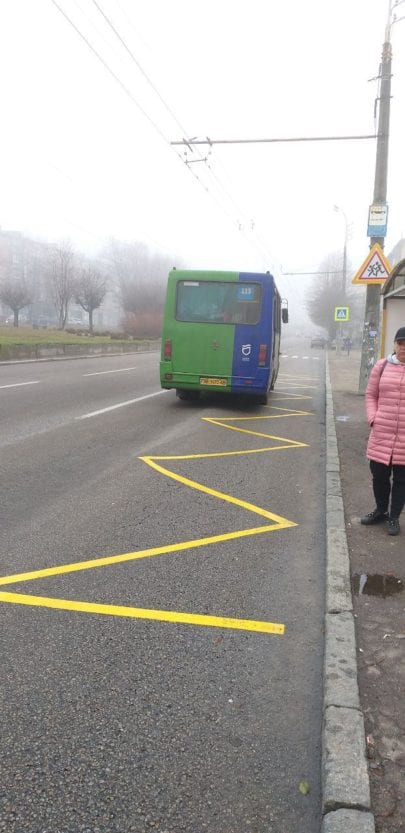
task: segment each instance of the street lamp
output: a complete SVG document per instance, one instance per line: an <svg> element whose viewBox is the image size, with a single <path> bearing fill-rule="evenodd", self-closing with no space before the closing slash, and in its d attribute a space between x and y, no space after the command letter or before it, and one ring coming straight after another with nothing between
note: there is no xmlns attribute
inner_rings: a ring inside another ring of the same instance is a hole
<svg viewBox="0 0 405 833"><path fill-rule="evenodd" d="M342 282L341 286L342 292L342 301L344 300L346 292L346 286L347 264L347 250L348 228L348 222L347 217L344 211L338 206L334 204L334 211L341 213L344 219L345 223L345 232L343 252Z"/></svg>

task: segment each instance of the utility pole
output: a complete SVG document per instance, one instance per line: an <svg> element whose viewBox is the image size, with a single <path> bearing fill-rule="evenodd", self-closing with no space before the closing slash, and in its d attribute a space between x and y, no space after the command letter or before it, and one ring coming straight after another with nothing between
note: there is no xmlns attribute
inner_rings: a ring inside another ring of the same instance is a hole
<svg viewBox="0 0 405 833"><path fill-rule="evenodd" d="M380 88L378 130L374 187L373 204L386 205L387 187L389 133L391 86L391 73L392 55L391 40L392 8L393 0L389 0L388 18L385 31L385 38L382 51L382 57L380 71ZM362 351L359 381L359 393L365 392L370 371L378 358L380 319L380 302L381 286L368 284L367 289L365 315L362 344ZM384 237L370 237L370 248L377 243L384 249Z"/></svg>

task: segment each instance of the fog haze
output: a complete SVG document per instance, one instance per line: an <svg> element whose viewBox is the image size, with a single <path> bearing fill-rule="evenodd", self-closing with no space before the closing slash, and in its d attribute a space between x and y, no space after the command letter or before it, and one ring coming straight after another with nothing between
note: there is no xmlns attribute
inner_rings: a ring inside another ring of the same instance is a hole
<svg viewBox="0 0 405 833"><path fill-rule="evenodd" d="M311 277L284 273L315 271L328 252L343 250L346 216L349 258L356 270L368 252L367 215L373 192L376 140L204 146L191 152L169 144L186 136L216 139L359 135L375 133L375 100L378 94L377 77L387 16L388 0L312 0L283 3L261 0L245 3L209 0L192 14L186 2L107 0L53 1L5 0L0 11L0 63L3 80L0 103L5 127L2 134L0 227L55 240L69 238L77 248L96 253L110 237L141 241L190 267L273 270L281 290L298 315ZM405 21L392 27L393 67L388 195L390 211L386 252L404 235L403 159L405 62L404 53Z"/></svg>

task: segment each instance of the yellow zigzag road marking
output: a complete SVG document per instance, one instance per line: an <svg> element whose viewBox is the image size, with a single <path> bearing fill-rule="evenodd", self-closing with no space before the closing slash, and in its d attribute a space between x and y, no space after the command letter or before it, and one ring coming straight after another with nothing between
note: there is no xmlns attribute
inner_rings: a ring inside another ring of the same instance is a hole
<svg viewBox="0 0 405 833"><path fill-rule="evenodd" d="M208 458L234 456L254 454L270 451L275 451L297 447L305 446L305 443L294 443L289 441L288 445L264 447L255 449L249 449L221 452L209 452L197 454L178 455L174 456L170 455L164 455L157 457L140 457L139 459L146 461L147 459L170 460L187 460ZM265 435L257 434L257 436L269 436ZM244 429L238 429L242 432ZM251 434L256 432L247 432Z"/></svg>
<svg viewBox="0 0 405 833"><path fill-rule="evenodd" d="M144 550L109 556L40 569L33 571L0 577L0 585L7 585L65 574L123 563L174 552L178 553L182 551L267 532L296 525L295 523L282 518L283 524L275 521L273 524L206 537L199 539L194 539ZM274 514L274 518L279 517Z"/></svg>
<svg viewBox="0 0 405 833"><path fill-rule="evenodd" d="M273 419L278 418L281 416L285 417L288 416L304 416L313 415L313 412L297 410L290 409L272 405L267 406L267 408L271 408L272 410L281 411L284 413L280 414L275 414L255 415L251 417L238 417L216 418L217 420L222 421L228 421L255 420ZM211 418L201 418L204 419L213 419ZM304 398L310 398L309 396Z"/></svg>
<svg viewBox="0 0 405 833"><path fill-rule="evenodd" d="M279 528L285 528L288 526L296 526L296 524L284 518L252 504L211 488L173 472L161 466L156 461L161 457L141 457L140 459L156 470L177 481L207 494L238 506L249 511L274 521ZM168 458L174 460L180 459L177 457Z"/></svg>
<svg viewBox="0 0 405 833"><path fill-rule="evenodd" d="M283 413L258 415L247 417L203 417L200 419L220 425L224 424L225 427L230 427L225 423L233 422L265 420L297 416L308 416L313 415L313 412L297 410L272 405L264 407L272 410L281 412ZM296 443L296 441L287 440L285 442ZM286 439L284 438L275 437L275 439ZM311 398L310 396L302 397L300 398ZM265 435L270 437L272 435Z"/></svg>
<svg viewBox="0 0 405 833"><path fill-rule="evenodd" d="M305 447L307 444L289 440L285 438L277 436L242 428L235 426L227 425L213 418L202 418L207 421L228 429L252 435L277 440L286 443L285 445L271 447L265 450L279 450L282 448Z"/></svg>
<svg viewBox="0 0 405 833"><path fill-rule="evenodd" d="M63 610L123 617L188 624L209 627L226 628L282 635L286 629L283 624L265 621L247 620L225 617L219 617L207 615L190 614L181 612L138 608L84 602L11 593L0 593L0 601L19 604Z"/></svg>
<svg viewBox="0 0 405 833"><path fill-rule="evenodd" d="M186 455L146 456L139 458L152 468L168 477L196 490L234 505L272 521L266 525L134 552L115 555L0 577L0 585L8 585L132 561L154 556L194 549L217 543L296 526L295 523L246 501L216 490L171 471L157 462L198 459L258 453L291 448L307 447L307 444L281 437L241 428L227 423L263 419L273 419L282 416L305 416L311 413L306 411L298 411L270 406L276 410L284 413L257 417L205 418L203 420L227 429L270 439L283 444L263 448L229 452L216 452ZM0 602L74 611L152 620L280 634L284 634L284 625L277 623L223 617L207 616L182 612L148 609L61 599L15 593L0 592Z"/></svg>

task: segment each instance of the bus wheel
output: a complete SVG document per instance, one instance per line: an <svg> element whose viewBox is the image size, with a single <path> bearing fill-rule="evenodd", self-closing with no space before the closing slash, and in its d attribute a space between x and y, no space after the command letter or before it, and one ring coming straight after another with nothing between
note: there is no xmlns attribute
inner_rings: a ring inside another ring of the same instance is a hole
<svg viewBox="0 0 405 833"><path fill-rule="evenodd" d="M266 393L258 395L257 398L257 400L258 404L263 405L267 405L268 403L268 393L266 390Z"/></svg>
<svg viewBox="0 0 405 833"><path fill-rule="evenodd" d="M176 389L176 395L180 400L187 401L197 401L200 397L200 391L196 390Z"/></svg>

